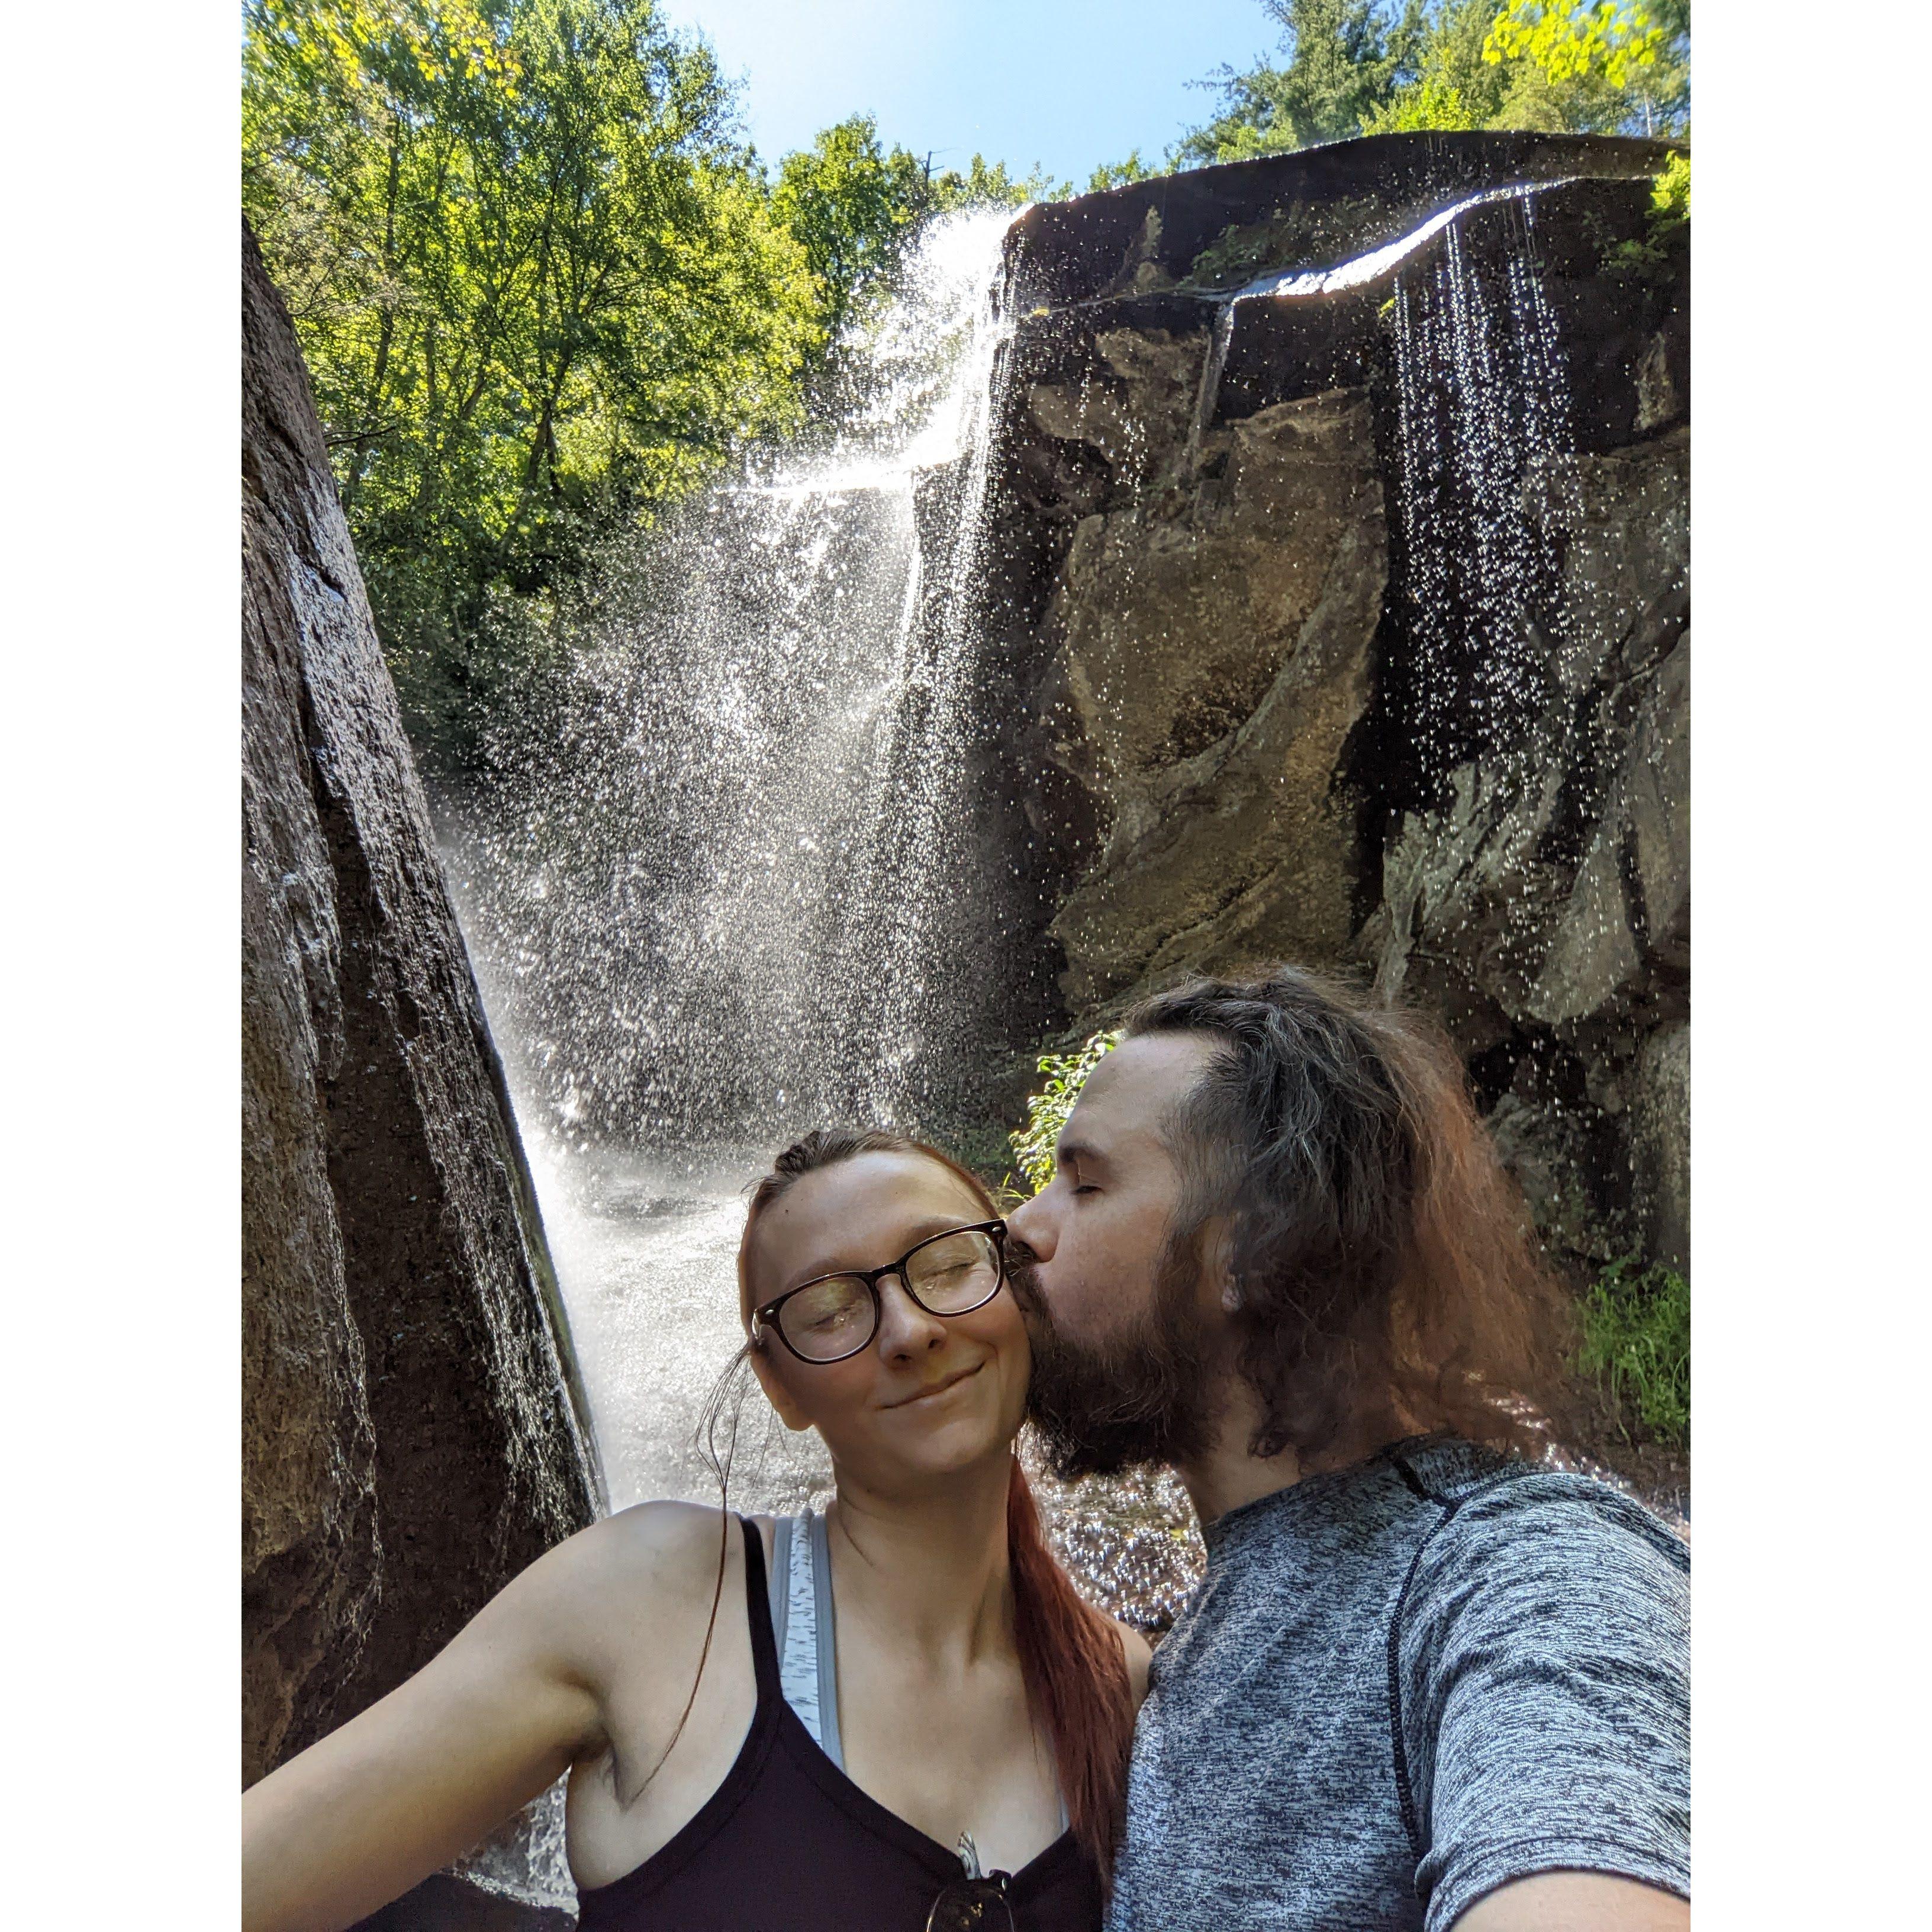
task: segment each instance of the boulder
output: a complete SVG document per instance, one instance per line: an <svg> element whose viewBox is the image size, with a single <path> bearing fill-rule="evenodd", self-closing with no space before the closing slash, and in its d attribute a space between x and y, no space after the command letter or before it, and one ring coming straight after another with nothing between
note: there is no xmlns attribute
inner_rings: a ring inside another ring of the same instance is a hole
<svg viewBox="0 0 1932 1932"><path fill-rule="evenodd" d="M1294 400L1208 433L1186 482L1078 525L1051 610L1060 757L1106 802L1108 830L1097 864L1060 904L1049 930L1065 950L1069 999L1088 1009L1186 964L1205 968L1264 952L1331 956L1348 945L1359 868L1353 815L1328 782L1366 707L1387 562L1381 490L1366 394L1357 389Z"/></svg>
<svg viewBox="0 0 1932 1932"><path fill-rule="evenodd" d="M384 1693L427 1660L492 1594L546 1549L592 1520L600 1502L589 1435L532 1188L334 488L304 368L285 310L245 230L243 252L244 1782L252 1781Z"/></svg>
<svg viewBox="0 0 1932 1932"><path fill-rule="evenodd" d="M1286 958L1356 975L1435 1010L1465 1054L1474 1092L1554 1247L1584 1271L1625 1252L1688 1264L1688 230L1654 228L1649 186L1669 148L1610 139L1479 135L1379 137L1185 175L1029 211L1008 244L1017 314L1001 438L1000 646L1031 730L1012 734L1010 773L1038 840L1034 945L1058 977L1067 1038L1081 1037L1178 974Z"/></svg>

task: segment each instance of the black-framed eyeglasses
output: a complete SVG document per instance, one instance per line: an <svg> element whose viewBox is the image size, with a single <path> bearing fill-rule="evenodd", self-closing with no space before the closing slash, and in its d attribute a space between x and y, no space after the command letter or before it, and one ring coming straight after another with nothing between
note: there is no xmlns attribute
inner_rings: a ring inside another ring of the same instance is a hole
<svg viewBox="0 0 1932 1932"><path fill-rule="evenodd" d="M925 1932L1016 1932L1006 1888L1007 1874L998 1872L988 1876L970 1877L954 1881L940 1892L929 1913Z"/></svg>
<svg viewBox="0 0 1932 1932"><path fill-rule="evenodd" d="M838 1361L862 1352L877 1334L882 1312L878 1283L886 1275L896 1275L908 1297L926 1312L940 1317L964 1315L992 1301L1005 1281L1004 1221L996 1220L942 1232L920 1241L896 1262L878 1269L835 1273L806 1282L754 1311L754 1340L772 1329L798 1359L818 1365Z"/></svg>

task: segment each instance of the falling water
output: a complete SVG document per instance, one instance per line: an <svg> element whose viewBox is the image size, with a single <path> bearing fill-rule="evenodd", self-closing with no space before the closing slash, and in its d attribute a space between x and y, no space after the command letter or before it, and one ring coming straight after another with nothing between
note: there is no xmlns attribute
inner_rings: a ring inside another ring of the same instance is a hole
<svg viewBox="0 0 1932 1932"><path fill-rule="evenodd" d="M974 565L981 539L995 392L1010 320L1000 312L998 269L1005 216L979 214L935 224L910 264L905 293L857 354L854 406L815 452L749 467L613 562L599 586L597 625L535 718L508 730L498 762L519 773L466 814L461 868L472 879L472 941L527 1102L546 1130L574 1144L714 1150L727 1139L761 1146L824 1115L910 1124L944 1098L935 1067L973 1002L947 968L948 910L970 886L967 799L975 746Z"/></svg>
<svg viewBox="0 0 1932 1932"><path fill-rule="evenodd" d="M1433 260L1397 277L1393 314L1398 417L1396 488L1402 566L1399 588L1409 643L1411 752L1426 783L1442 784L1456 766L1480 756L1493 776L1511 771L1549 700L1551 651L1570 628L1561 562L1576 513L1567 385L1554 319L1535 268L1531 198L1516 195L1510 215L1518 227L1507 259L1508 299L1497 299L1471 265L1462 226L1451 223Z"/></svg>
<svg viewBox="0 0 1932 1932"><path fill-rule="evenodd" d="M867 334L845 344L837 421L740 472L610 562L596 588L596 612L529 716L503 728L489 787L445 802L447 864L529 1154L590 1405L613 1508L660 1496L716 1500L717 1487L696 1442L702 1402L741 1342L734 1266L746 1183L788 1138L825 1118L919 1126L943 1106L998 973L994 948L959 943L986 896L974 891L971 778L977 728L975 584L1009 317L1000 302L1004 212L952 217L926 231L893 302ZM830 1466L814 1434L790 1435L754 1396L732 1460L732 1504L740 1510L794 1510L830 1495ZM472 1881L534 1904L570 1903L560 1785L462 1865Z"/></svg>
<svg viewBox="0 0 1932 1932"><path fill-rule="evenodd" d="M944 1108L999 970L992 942L962 945L987 896L975 890L973 784L980 721L976 585L1004 346L1000 212L952 217L926 232L891 308L844 351L842 408L788 450L749 464L610 562L597 588L595 616L530 716L505 728L494 784L445 813L450 869L534 1169L616 1508L652 1496L716 1495L693 1439L701 1399L740 1342L734 1259L746 1183L787 1138L827 1118L919 1127ZM734 1479L740 1507L796 1507L828 1479L815 1437L788 1438L756 1402Z"/></svg>
<svg viewBox="0 0 1932 1932"><path fill-rule="evenodd" d="M1395 485L1400 566L1391 580L1408 640L1402 716L1418 776L1442 808L1410 822L1417 837L1440 844L1423 869L1456 880L1459 902L1432 908L1437 918L1486 919L1491 970L1514 974L1526 992L1544 966L1545 910L1525 878L1548 863L1544 849L1559 787L1576 820L1594 824L1604 810L1600 786L1550 742L1572 716L1568 698L1586 686L1613 641L1592 599L1575 596L1564 568L1584 546L1586 524L1568 373L1556 317L1541 279L1532 190L1514 191L1500 277L1474 264L1462 229L1451 224L1438 254L1398 275L1393 307L1397 424ZM1552 1443L1548 1459L1628 1491L1630 1484L1612 1470ZM1546 1118L1561 1118L1567 1103L1550 1091L1540 1101ZM1688 1519L1652 1496L1688 1537Z"/></svg>

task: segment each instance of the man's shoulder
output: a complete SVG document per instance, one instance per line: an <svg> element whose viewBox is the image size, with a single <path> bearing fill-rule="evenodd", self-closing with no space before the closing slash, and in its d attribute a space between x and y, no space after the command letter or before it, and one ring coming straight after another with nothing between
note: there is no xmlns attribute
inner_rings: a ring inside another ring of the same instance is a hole
<svg viewBox="0 0 1932 1932"><path fill-rule="evenodd" d="M1431 1552L1439 1560L1454 1552L1520 1545L1526 1556L1539 1551L1555 1562L1581 1548L1647 1551L1648 1558L1688 1574L1690 1551L1684 1538L1636 1498L1600 1479L1574 1471L1509 1458L1454 1440L1434 1438L1415 1445L1401 1445L1388 1454L1410 1489L1435 1512L1426 1535Z"/></svg>
<svg viewBox="0 0 1932 1932"><path fill-rule="evenodd" d="M1507 1632L1513 1641L1566 1630L1593 1642L1613 1629L1644 1629L1658 1639L1678 1630L1688 1621L1689 1550L1683 1539L1636 1499L1588 1475L1493 1456L1418 1457L1413 1472L1420 1478L1449 1478L1428 1492L1426 1526L1396 1603L1397 1639L1404 1651L1420 1654Z"/></svg>

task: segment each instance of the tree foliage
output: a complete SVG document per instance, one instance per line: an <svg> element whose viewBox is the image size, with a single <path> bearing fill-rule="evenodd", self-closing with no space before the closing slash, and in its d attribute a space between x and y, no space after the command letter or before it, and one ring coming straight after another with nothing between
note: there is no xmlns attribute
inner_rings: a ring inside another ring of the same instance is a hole
<svg viewBox="0 0 1932 1932"><path fill-rule="evenodd" d="M1118 1043L1120 1036L1117 1031L1103 1031L1091 1036L1076 1051L1064 1054L1046 1054L1037 1059L1037 1070L1044 1078L1041 1090L1028 1096L1026 1126L1009 1136L1013 1156L1028 1182L1036 1193L1051 1183L1055 1174L1058 1139L1088 1078L1102 1057Z"/></svg>
<svg viewBox="0 0 1932 1932"><path fill-rule="evenodd" d="M1415 68L1425 17L1424 0L1406 0L1399 14L1384 0L1261 0L1264 8L1282 27L1286 62L1279 67L1263 61L1244 74L1222 68L1212 83L1222 93L1222 112L1184 137L1174 152L1181 166L1246 159L1354 135Z"/></svg>
<svg viewBox="0 0 1932 1932"><path fill-rule="evenodd" d="M922 221L948 209L1063 198L1076 184L974 156L960 170L884 143L869 116L841 121L769 172L741 137L733 90L703 42L673 31L652 0L244 0L244 202L301 338L382 639L415 735L431 755L461 763L559 631L551 620L604 542L705 481L747 441L787 431L891 288ZM1222 111L1167 155L1166 168L1266 154L1373 130L1510 127L1678 131L1688 123L1688 0L1262 0L1283 32L1281 60L1216 77ZM1159 172L1138 151L1093 172L1085 192L1120 186Z"/></svg>
<svg viewBox="0 0 1932 1932"><path fill-rule="evenodd" d="M908 234L938 200L927 167L904 148L882 148L873 118L856 115L818 134L812 146L784 158L772 200L774 214L801 243L821 291L821 305L829 333L836 338L864 293L889 284Z"/></svg>
<svg viewBox="0 0 1932 1932"><path fill-rule="evenodd" d="M826 329L806 248L771 209L756 163L734 137L730 94L707 50L670 32L650 0L249 0L244 46L244 202L296 321L381 632L418 740L458 758L533 642L543 598L568 580L602 535L714 470L734 443L796 418L800 370Z"/></svg>
<svg viewBox="0 0 1932 1932"><path fill-rule="evenodd" d="M1656 65L1664 33L1642 7L1617 0L1586 0L1577 5L1564 0L1508 0L1491 25L1483 51L1485 61L1498 65L1519 58L1532 63L1553 86L1594 79L1618 91L1627 88L1640 68Z"/></svg>
<svg viewBox="0 0 1932 1932"><path fill-rule="evenodd" d="M1135 147L1121 163L1097 166L1090 177L1084 192L1092 193L1104 191L1152 178L1165 171L1148 165L1143 160L1138 146Z"/></svg>
<svg viewBox="0 0 1932 1932"><path fill-rule="evenodd" d="M1686 132L1689 109L1689 7L1683 0L1261 0L1282 28L1282 62L1264 61L1244 74L1224 68L1210 83L1222 95L1221 112L1183 138L1169 158L1180 166L1243 159L1366 133L1480 128L1654 134Z"/></svg>

